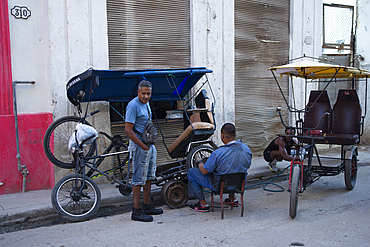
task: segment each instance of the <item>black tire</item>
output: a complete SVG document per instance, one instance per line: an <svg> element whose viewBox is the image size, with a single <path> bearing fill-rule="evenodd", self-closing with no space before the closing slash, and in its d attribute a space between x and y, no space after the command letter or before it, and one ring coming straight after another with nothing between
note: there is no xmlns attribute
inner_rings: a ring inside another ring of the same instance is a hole
<svg viewBox="0 0 370 247"><path fill-rule="evenodd" d="M166 182L163 186L161 190L161 198L163 202L171 208L180 208L184 206L188 200L188 189L187 184L181 181L177 180L171 180Z"/></svg>
<svg viewBox="0 0 370 247"><path fill-rule="evenodd" d="M350 190L351 190L355 187L357 175L357 156L354 152L352 155L351 161L349 162L345 162L344 169L345 184L347 189Z"/></svg>
<svg viewBox="0 0 370 247"><path fill-rule="evenodd" d="M68 149L68 142L77 124L80 120L80 118L75 116L68 116L60 118L51 124L46 131L43 142L44 151L48 159L55 165L62 168L70 169L74 168L73 158ZM92 156L94 152L94 143L86 145L84 149L84 153L88 156ZM84 123L90 125L86 120ZM52 145L54 144L52 149Z"/></svg>
<svg viewBox="0 0 370 247"><path fill-rule="evenodd" d="M207 160L214 150L212 147L203 145L199 145L201 146L197 146L191 150L187 156L186 161L186 165L187 169L193 168L194 167L198 167L198 165L201 161L204 164Z"/></svg>
<svg viewBox="0 0 370 247"><path fill-rule="evenodd" d="M300 165L294 165L293 168L291 182L290 201L289 210L290 216L293 220L296 216L297 209L298 203L298 194L300 191L301 170L301 169Z"/></svg>
<svg viewBox="0 0 370 247"><path fill-rule="evenodd" d="M96 183L90 178L86 176L85 183L85 187L82 191L81 195L79 195L78 191L81 186L83 182L82 175L79 174L78 181L75 174L71 174L64 177L56 183L52 191L51 198L52 204L55 210L64 218L70 221L82 221L91 218L98 210L100 206L101 202L101 194L99 189ZM76 179L77 181L77 187L76 184Z"/></svg>

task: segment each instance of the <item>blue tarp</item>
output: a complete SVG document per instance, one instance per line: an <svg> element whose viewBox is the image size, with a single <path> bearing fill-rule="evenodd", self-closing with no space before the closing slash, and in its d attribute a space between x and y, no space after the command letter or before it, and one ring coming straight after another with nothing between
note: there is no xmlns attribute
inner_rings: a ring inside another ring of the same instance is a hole
<svg viewBox="0 0 370 247"><path fill-rule="evenodd" d="M82 73L70 79L66 86L68 99L76 106L79 102L95 101L126 102L137 96L137 87L139 82L144 79L150 81L153 86L151 101L177 100L184 97L189 91L198 81L201 77L207 73L212 73L212 70L204 68L183 68L181 69L162 69L140 70L99 70L89 69Z"/></svg>

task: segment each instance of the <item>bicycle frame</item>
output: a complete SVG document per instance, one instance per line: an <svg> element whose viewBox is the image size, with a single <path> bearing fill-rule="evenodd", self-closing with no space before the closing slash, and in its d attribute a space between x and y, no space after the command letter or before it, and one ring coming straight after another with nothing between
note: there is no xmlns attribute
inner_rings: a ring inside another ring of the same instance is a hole
<svg viewBox="0 0 370 247"><path fill-rule="evenodd" d="M123 154L129 154L129 151L121 151L112 153L108 153L96 156L88 157L84 157L82 152L79 150L75 152L77 152L76 159L76 174L80 174L79 170L80 171L81 171L84 181L86 176L90 177L95 171L99 174L92 177L90 178L96 178L101 176L105 176L109 181L113 181L123 186L128 186L128 183L125 184L120 181L112 176L111 176L107 174L118 169L121 169L125 164L129 164L130 160L121 163L118 166L105 171L98 169L98 167L104 159L106 157ZM129 177L129 170L126 176L123 180L127 182ZM94 159L94 161L95 161L96 158L99 158L98 162L94 162L89 162L89 160ZM87 166L91 170L87 173L85 173L85 169ZM91 174L90 176L88 175L90 172ZM107 148L106 151L108 150Z"/></svg>

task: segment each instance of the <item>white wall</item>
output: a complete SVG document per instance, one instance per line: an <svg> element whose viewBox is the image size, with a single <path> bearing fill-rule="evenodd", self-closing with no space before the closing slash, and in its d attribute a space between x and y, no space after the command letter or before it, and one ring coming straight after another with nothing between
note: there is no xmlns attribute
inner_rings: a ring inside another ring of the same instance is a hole
<svg viewBox="0 0 370 247"><path fill-rule="evenodd" d="M192 49L192 67L204 66L214 71L211 75L208 75L216 100L215 109L215 117L217 129L214 139L218 144L221 144L220 137L220 130L223 124L227 122L235 123L235 103L234 80L234 1L230 0L210 1L212 0L191 0L191 19L192 39L191 43ZM210 97L210 90L207 91Z"/></svg>
<svg viewBox="0 0 370 247"><path fill-rule="evenodd" d="M13 81L35 81L35 85L17 85L17 104L18 113L52 112L55 119L73 113L74 109L67 101L65 86L68 80L75 75L91 67L109 69L107 32L106 1L83 0L79 1L70 0L62 1L54 1L42 0L36 1L16 0L8 0L9 10L16 6L26 6L31 12L31 16L27 19L17 19L9 13Z"/></svg>
<svg viewBox="0 0 370 247"><path fill-rule="evenodd" d="M51 101L50 90L50 85L45 82L49 81L51 76L49 68L49 26L47 20L48 13L47 0L34 1L18 0L8 0L9 14L10 36L11 47L12 67L12 73L13 81L35 81L34 85L16 84L17 108L18 113L31 113L50 112L49 102ZM15 6L26 6L31 12L31 16L26 19L16 19L11 13L11 9Z"/></svg>
<svg viewBox="0 0 370 247"><path fill-rule="evenodd" d="M76 109L67 101L65 86L69 79L91 67L98 69L109 69L106 7L106 1L80 0L82 1L67 0L65 1L49 1L48 5L49 11L49 17L50 35L50 69L52 76L50 82L52 90L52 109L53 115L57 118L71 113ZM108 119L107 116L102 116L104 113L99 113L99 118ZM108 113L107 108L104 114Z"/></svg>
<svg viewBox="0 0 370 247"><path fill-rule="evenodd" d="M66 94L66 84L69 79L91 67L95 69L109 69L107 27L106 1L81 0L77 1L73 0L66 0L64 1L49 1L48 4L49 13L50 39L49 43L50 49L50 60L49 69L52 76L49 82L51 89L51 96L50 109L55 119L68 115L76 115L78 110L68 100ZM109 108L107 102L101 102L90 105L88 113L99 108L100 113L87 120L99 131L110 133ZM65 170L56 170L56 180L65 175ZM107 158L104 162L108 164L113 160ZM87 105L83 103L83 108Z"/></svg>
<svg viewBox="0 0 370 247"><path fill-rule="evenodd" d="M290 60L304 55L317 58L321 57L322 51L321 39L322 37L322 27L323 9L322 0L291 0L290 40ZM305 100L305 84L303 79L293 78L290 82L290 100L292 106L293 94L294 89L295 103L297 108L302 109L305 105L304 98ZM316 85L311 84L310 85L307 90ZM290 120L295 121L294 118Z"/></svg>
<svg viewBox="0 0 370 247"><path fill-rule="evenodd" d="M356 42L357 40L357 45L356 49L357 53L356 55L361 55L362 59L359 60L360 68L370 71L370 51L369 47L370 33L370 5L369 1L361 0L357 0L357 4L358 6L357 10L358 16L357 27L356 34L357 32ZM360 83L360 87L358 91L359 93L362 109L363 110L362 115L368 115L365 119L365 124L364 135L361 140L361 143L370 143L370 135L369 133L370 129L369 113L370 115L369 109L367 111L365 114L365 104L364 95L366 90L365 83ZM368 104L367 108L369 107L370 99L370 90L368 93ZM369 83L370 85L370 79L368 79ZM367 89L369 91L369 85Z"/></svg>

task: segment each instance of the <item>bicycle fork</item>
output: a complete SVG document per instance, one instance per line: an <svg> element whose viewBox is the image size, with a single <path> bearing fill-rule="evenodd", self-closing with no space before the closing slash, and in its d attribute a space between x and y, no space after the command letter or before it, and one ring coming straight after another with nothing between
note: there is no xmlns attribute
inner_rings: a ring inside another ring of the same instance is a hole
<svg viewBox="0 0 370 247"><path fill-rule="evenodd" d="M90 198L87 194L85 195L84 196L82 192L86 185L85 180L86 182L85 168L83 155L84 155L83 151L78 151L77 155L76 164L75 175L76 173L76 181L75 185L72 189L70 193L72 198L74 198L74 200L79 200L83 196ZM81 167L82 169L82 183L80 187L78 186L79 180L79 171Z"/></svg>
<svg viewBox="0 0 370 247"><path fill-rule="evenodd" d="M294 165L299 165L300 167L300 180L299 189L299 193L302 193L304 189L303 186L303 172L304 174L303 167L303 160L299 159L295 159L291 161L291 165L290 169L289 180L288 192L292 191L291 190L291 182L293 170Z"/></svg>

